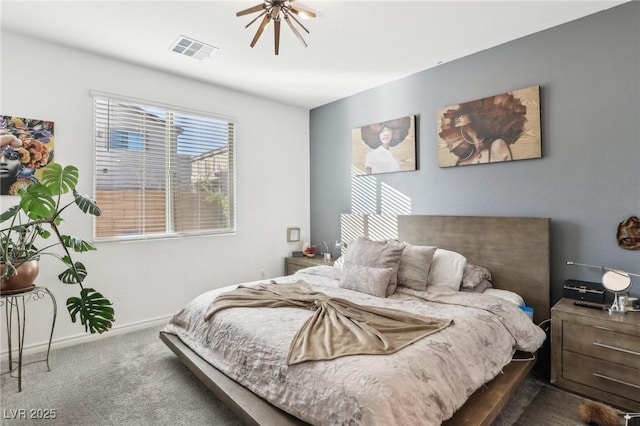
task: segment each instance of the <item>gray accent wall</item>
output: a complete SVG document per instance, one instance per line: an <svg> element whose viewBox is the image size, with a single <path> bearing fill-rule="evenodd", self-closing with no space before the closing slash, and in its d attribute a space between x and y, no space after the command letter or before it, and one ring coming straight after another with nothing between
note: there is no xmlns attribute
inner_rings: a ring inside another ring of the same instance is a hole
<svg viewBox="0 0 640 426"><path fill-rule="evenodd" d="M633 1L590 16L453 61L314 109L310 112L311 240L316 245L339 239L339 218L341 213L398 213L448 215L551 217L551 260L552 302L560 298L564 279L599 281L599 271L565 265L566 261L603 265L640 274L640 250L623 250L616 243L617 224L632 215L640 216L640 2ZM542 145L542 158L462 167L439 168L437 158L436 135L436 112L438 108L527 87L540 85ZM416 115L418 171L351 177L351 132L353 128L407 115ZM640 278L634 278L633 296L640 296Z"/></svg>

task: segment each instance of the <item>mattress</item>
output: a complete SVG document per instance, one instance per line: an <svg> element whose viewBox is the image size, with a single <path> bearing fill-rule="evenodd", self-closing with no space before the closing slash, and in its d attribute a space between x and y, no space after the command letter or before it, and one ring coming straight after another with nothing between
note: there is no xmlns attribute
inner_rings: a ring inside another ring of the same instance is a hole
<svg viewBox="0 0 640 426"><path fill-rule="evenodd" d="M312 311L295 308L231 308L216 313L210 321L204 321L204 316L212 301L220 294L233 289L236 285L212 290L200 295L190 302L171 319L163 331L176 335L198 355L232 379L279 408L308 423L318 425L341 425L350 424L373 425L410 424L436 425L451 417L473 392L496 376L511 359L516 350L535 352L542 344L546 336L518 306L501 298L475 293L419 291L398 287L394 294L384 299L339 287L340 271L333 267L321 266L304 269L291 276L277 278L275 282L286 283L302 280L327 296L343 298L362 305L396 309L431 318L453 319L453 323L445 329L426 337L395 353L386 355L351 355L328 361L312 361L288 366L286 361L291 341L305 321L312 315ZM242 283L250 287L265 281Z"/></svg>

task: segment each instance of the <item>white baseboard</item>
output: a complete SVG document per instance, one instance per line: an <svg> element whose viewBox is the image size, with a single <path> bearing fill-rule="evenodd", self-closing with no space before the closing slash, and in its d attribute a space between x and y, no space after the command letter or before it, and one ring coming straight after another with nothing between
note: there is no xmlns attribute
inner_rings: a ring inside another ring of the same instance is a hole
<svg viewBox="0 0 640 426"><path fill-rule="evenodd" d="M123 325L115 326L107 332L102 334L96 334L84 333L58 339L53 339L51 345L51 350L80 344L120 334L132 332L141 329L166 324L173 315L168 315L161 317ZM37 344L25 345L23 348L23 356L46 352L48 344L48 342L35 343ZM0 354L0 361L8 361L8 350L6 347ZM14 354L17 354L17 344L14 343Z"/></svg>

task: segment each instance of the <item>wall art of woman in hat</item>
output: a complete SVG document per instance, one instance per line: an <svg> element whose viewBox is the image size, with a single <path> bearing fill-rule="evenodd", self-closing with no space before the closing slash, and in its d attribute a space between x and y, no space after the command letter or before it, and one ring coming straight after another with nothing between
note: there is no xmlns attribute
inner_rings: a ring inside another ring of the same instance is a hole
<svg viewBox="0 0 640 426"><path fill-rule="evenodd" d="M411 124L412 116L407 116L401 118L365 126L360 129L362 139L368 147L373 149L365 155L365 174L372 174L394 172L401 170L401 164L390 151L390 147L395 147L407 138Z"/></svg>

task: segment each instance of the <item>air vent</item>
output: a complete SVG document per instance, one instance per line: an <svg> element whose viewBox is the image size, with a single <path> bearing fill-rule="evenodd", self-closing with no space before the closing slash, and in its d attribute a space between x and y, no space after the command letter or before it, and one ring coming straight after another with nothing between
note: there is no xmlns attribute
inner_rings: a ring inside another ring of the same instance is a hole
<svg viewBox="0 0 640 426"><path fill-rule="evenodd" d="M200 60L208 58L219 50L219 48L181 35L172 45L170 48L173 52Z"/></svg>

